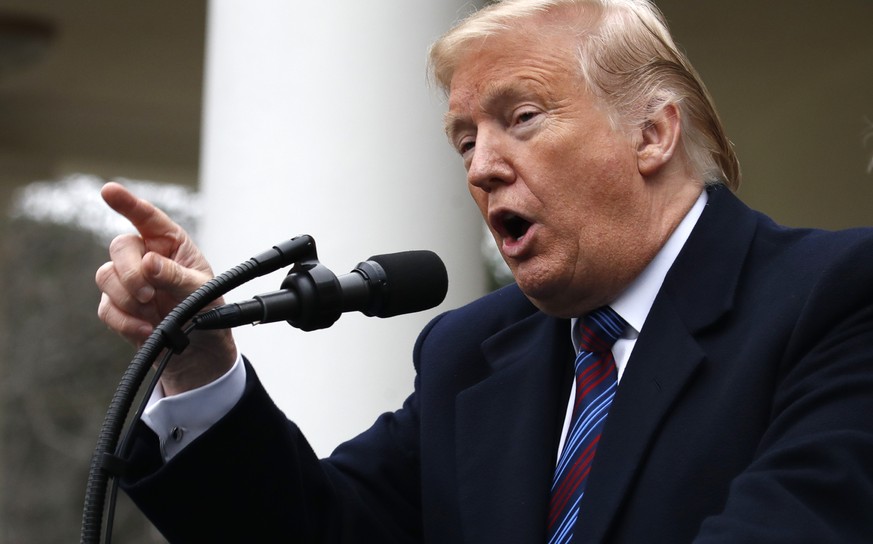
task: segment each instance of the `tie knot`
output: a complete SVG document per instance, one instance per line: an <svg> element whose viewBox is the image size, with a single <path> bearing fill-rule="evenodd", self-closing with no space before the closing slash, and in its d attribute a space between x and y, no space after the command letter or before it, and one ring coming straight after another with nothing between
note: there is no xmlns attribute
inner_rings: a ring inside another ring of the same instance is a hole
<svg viewBox="0 0 873 544"><path fill-rule="evenodd" d="M608 306L604 306L586 315L579 320L578 325L580 336L580 350L595 353L610 351L615 341L623 334L627 324L617 313Z"/></svg>

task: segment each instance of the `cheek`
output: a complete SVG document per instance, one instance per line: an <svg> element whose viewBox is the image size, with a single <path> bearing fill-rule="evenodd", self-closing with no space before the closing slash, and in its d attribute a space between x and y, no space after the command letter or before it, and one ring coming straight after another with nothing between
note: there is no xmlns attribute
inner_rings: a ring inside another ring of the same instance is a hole
<svg viewBox="0 0 873 544"><path fill-rule="evenodd" d="M587 208L593 208L605 212L621 206L628 192L633 187L634 172L626 157L616 154L603 154L581 158L568 169L577 174L571 177L570 187L566 188L564 192L568 198L574 198L581 205Z"/></svg>
<svg viewBox="0 0 873 544"><path fill-rule="evenodd" d="M483 217L485 219L487 215L488 197L487 193L476 187L468 184L468 189L473 200Z"/></svg>

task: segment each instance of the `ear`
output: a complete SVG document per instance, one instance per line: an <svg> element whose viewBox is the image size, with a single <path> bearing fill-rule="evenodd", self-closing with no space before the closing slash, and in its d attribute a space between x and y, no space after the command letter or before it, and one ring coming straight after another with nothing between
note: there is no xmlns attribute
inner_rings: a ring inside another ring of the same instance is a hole
<svg viewBox="0 0 873 544"><path fill-rule="evenodd" d="M674 103L666 103L660 107L651 115L642 129L642 137L637 149L638 165L639 172L644 176L650 176L655 174L670 161L678 150L681 127L680 111Z"/></svg>

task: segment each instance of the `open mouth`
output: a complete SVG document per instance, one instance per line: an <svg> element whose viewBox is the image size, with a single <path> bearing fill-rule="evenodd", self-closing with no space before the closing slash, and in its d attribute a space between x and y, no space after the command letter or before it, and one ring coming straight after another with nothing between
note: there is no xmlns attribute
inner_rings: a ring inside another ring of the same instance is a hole
<svg viewBox="0 0 873 544"><path fill-rule="evenodd" d="M515 214L507 213L499 218L498 230L505 235L515 240L519 240L525 236L531 226L531 222Z"/></svg>

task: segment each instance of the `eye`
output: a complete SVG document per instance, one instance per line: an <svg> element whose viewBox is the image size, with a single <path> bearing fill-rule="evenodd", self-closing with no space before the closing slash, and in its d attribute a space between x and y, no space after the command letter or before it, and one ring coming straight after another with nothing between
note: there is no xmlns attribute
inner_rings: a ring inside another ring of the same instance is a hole
<svg viewBox="0 0 873 544"><path fill-rule="evenodd" d="M475 148L475 140L471 138L466 138L461 140L457 146L458 152L463 155Z"/></svg>
<svg viewBox="0 0 873 544"><path fill-rule="evenodd" d="M519 125L527 123L531 121L537 117L541 113L537 110L531 109L524 109L518 111L515 115L513 122L514 125Z"/></svg>

